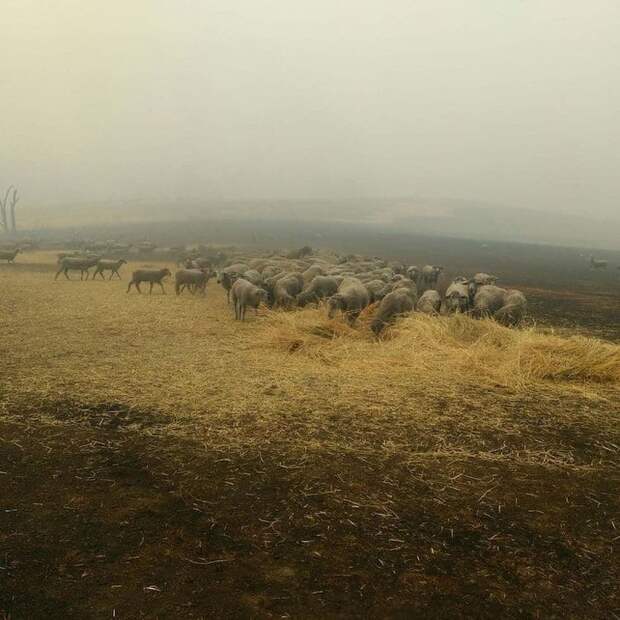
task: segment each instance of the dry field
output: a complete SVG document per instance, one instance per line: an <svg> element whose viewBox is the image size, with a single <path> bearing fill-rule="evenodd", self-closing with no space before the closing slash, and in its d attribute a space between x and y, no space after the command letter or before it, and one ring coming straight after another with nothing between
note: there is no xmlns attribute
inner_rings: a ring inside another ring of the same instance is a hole
<svg viewBox="0 0 620 620"><path fill-rule="evenodd" d="M322 309L286 313L261 311L242 325L233 321L223 291L212 280L205 298L154 292L152 296L124 293L133 264L124 266L124 281L53 281L53 254L35 253L20 257L19 264L0 267L0 347L3 363L0 384L0 617L13 618L400 617L620 617L618 544L620 540L620 345L535 327L511 331L488 321L413 316L401 322L378 343L370 336L365 315L356 330L326 319Z"/></svg>

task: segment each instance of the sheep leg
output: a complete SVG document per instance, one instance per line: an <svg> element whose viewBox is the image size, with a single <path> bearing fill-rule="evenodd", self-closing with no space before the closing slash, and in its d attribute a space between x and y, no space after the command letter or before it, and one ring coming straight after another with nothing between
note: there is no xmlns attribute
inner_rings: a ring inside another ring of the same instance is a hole
<svg viewBox="0 0 620 620"><path fill-rule="evenodd" d="M67 280L71 280L70 279L68 275L68 268L65 268L64 270L64 274Z"/></svg>
<svg viewBox="0 0 620 620"><path fill-rule="evenodd" d="M58 277L62 271L62 268L58 270L55 275L54 280L57 280Z"/></svg>
<svg viewBox="0 0 620 620"><path fill-rule="evenodd" d="M245 312L246 306L243 302L239 301L240 313L240 317L241 321L244 321L245 319Z"/></svg>
<svg viewBox="0 0 620 620"><path fill-rule="evenodd" d="M134 284L139 293L141 294L141 292L140 283L136 281Z"/></svg>
<svg viewBox="0 0 620 620"><path fill-rule="evenodd" d="M161 287L162 293L163 294L165 295L166 293L162 282L160 282L162 281L158 282L159 286Z"/></svg>
<svg viewBox="0 0 620 620"><path fill-rule="evenodd" d="M152 281L148 284L150 284L149 293L150 296L152 294L153 284L154 284Z"/></svg>

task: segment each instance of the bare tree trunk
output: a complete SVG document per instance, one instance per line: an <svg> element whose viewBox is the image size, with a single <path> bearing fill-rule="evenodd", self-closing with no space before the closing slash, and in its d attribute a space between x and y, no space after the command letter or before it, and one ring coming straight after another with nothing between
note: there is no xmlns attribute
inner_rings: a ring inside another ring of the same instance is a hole
<svg viewBox="0 0 620 620"><path fill-rule="evenodd" d="M11 229L14 234L16 231L16 224L15 209L16 205L19 200L17 193L17 189L14 188L10 207L11 225Z"/></svg>

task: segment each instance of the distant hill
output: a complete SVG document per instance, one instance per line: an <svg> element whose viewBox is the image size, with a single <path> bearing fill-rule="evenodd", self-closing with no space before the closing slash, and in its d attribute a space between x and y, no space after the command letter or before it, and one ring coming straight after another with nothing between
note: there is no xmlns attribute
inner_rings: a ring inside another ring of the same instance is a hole
<svg viewBox="0 0 620 620"><path fill-rule="evenodd" d="M294 220L298 222L367 225L378 230L467 239L533 243L616 250L620 250L620 220L606 221L569 214L558 214L464 200L414 198L401 198L329 200L191 201L178 200L168 203L155 203L148 201L107 202L23 208L22 229L53 229L89 227L95 225L196 220L271 220Z"/></svg>

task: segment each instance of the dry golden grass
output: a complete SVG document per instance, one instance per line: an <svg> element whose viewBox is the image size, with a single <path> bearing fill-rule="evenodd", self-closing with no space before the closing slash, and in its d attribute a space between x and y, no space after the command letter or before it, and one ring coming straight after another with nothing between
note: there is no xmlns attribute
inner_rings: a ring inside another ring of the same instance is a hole
<svg viewBox="0 0 620 620"><path fill-rule="evenodd" d="M174 296L171 282L167 284L168 295L125 293L129 274L139 263L125 265L123 282L53 281L53 254L37 253L24 256L16 266L0 269L0 318L5 364L0 402L6 409L33 402L119 403L139 410L158 411L173 417L175 430L203 437L206 444L242 449L264 443L285 443L291 450L378 451L388 454L398 451L415 455L426 454L485 454L487 458L500 458L500 453L488 451L485 436L514 437L513 458L572 461L559 447L536 446L529 425L533 416L547 424L578 424L602 435L616 427L620 390L620 346L584 337L562 337L530 329L516 330L462 316L437 318L415 315L399 322L378 342L368 328L372 308L353 329L339 320L328 320L323 308L283 313L262 310L243 324L234 321L222 290L212 280L206 297Z"/></svg>

